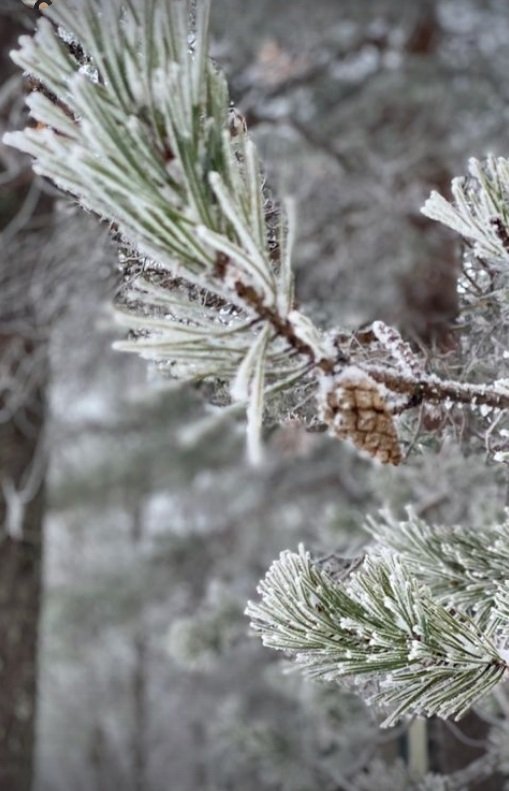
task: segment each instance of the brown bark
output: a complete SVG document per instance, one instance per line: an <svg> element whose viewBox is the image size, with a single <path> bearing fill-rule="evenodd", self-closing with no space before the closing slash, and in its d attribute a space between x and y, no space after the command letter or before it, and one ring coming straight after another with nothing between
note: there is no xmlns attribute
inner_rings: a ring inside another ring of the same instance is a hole
<svg viewBox="0 0 509 791"><path fill-rule="evenodd" d="M440 42L441 32L435 0L424 0L419 8L416 20L413 28L406 42L405 50L411 55L424 56L432 55L436 50Z"/></svg>
<svg viewBox="0 0 509 791"><path fill-rule="evenodd" d="M0 374L3 378L8 370L15 378L23 375L24 387L14 399L10 383L0 378L0 743L0 790L5 791L29 791L32 779L36 720L38 627L41 597L42 531L44 508L44 463L30 481L30 471L36 454L40 457L45 419L46 347L38 332L37 306L26 297L37 265L37 251L34 243L31 254L29 245L16 257L4 251L1 271L3 284L8 282L10 297L0 305ZM15 7L8 3L0 18L0 82L15 70L6 56L21 33L22 7L20 2ZM26 177L12 184L10 195L6 192L0 217L0 227L15 215L31 181L30 171L27 164ZM13 499L8 493L24 492L27 497L22 501ZM20 506L15 525L13 521L13 502ZM48 210L48 200L40 209Z"/></svg>
<svg viewBox="0 0 509 791"><path fill-rule="evenodd" d="M504 782L502 776L496 772L496 760L490 758L483 761L486 754L486 746L485 741L490 727L471 710L460 723L453 723L455 730L449 729L447 722L434 718L430 723L430 746L431 770L442 773L450 777L452 781L463 777L465 782L460 784L450 783L456 788L467 788L471 791L497 791L503 787ZM469 766L471 771L470 782L466 783ZM475 773L478 762L480 771ZM465 769L465 773L460 772Z"/></svg>
<svg viewBox="0 0 509 791"><path fill-rule="evenodd" d="M0 542L0 788L6 791L28 791L31 785L35 731L38 627L41 595L42 523L44 508L44 486L42 481L37 487L34 495L26 505L21 524L22 533L21 537L12 537L2 532ZM19 414L0 426L0 479L10 479L14 487L18 488L33 459L44 423L43 383L39 382L30 394L29 401L25 406L22 427L18 423ZM0 523L5 525L7 508L4 494L0 494ZM0 355L9 341L4 338L0 342Z"/></svg>
<svg viewBox="0 0 509 791"><path fill-rule="evenodd" d="M458 315L459 307L457 283L460 272L460 264L456 240L443 233L439 247L429 251L418 259L412 272L402 278L401 283L402 305L398 306L403 315L399 323L409 336L418 339L431 348L435 345L443 350L455 347L457 341L450 329L451 323ZM430 168L426 181L427 191L435 190L446 195L450 192L451 174L443 169ZM422 247L426 250L428 235L436 228L436 224L420 214L412 214L407 218L416 233L417 239L422 236Z"/></svg>

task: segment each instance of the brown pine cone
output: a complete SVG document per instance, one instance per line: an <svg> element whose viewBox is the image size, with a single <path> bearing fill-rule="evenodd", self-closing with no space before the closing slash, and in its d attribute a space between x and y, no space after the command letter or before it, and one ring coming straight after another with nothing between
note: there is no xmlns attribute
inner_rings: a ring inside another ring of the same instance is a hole
<svg viewBox="0 0 509 791"><path fill-rule="evenodd" d="M358 449L366 452L383 463L398 465L402 459L401 449L393 417L377 383L359 368L351 366L334 379L325 376L322 393L321 416L334 436L351 441Z"/></svg>

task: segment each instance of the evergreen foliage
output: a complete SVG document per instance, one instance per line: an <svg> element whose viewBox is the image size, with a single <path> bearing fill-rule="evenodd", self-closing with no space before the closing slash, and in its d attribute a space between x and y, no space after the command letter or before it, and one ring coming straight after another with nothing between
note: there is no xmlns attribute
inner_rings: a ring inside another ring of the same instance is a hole
<svg viewBox="0 0 509 791"><path fill-rule="evenodd" d="M493 626L483 629L469 615L436 602L428 588L413 575L401 556L386 551L370 553L359 570L342 583L335 581L313 564L309 555L301 548L299 555L287 551L274 563L259 588L263 603L249 605L248 610L253 626L262 636L264 645L291 653L307 675L330 682L345 676L366 677L375 681L379 688L372 699L381 705L395 707L384 724L391 725L404 713L435 714L444 717L461 716L479 696L483 695L501 681L507 671L506 661L496 647Z"/></svg>
<svg viewBox="0 0 509 791"><path fill-rule="evenodd" d="M402 457L395 425L391 417L424 401L475 403L498 409L509 405L509 392L503 387L444 381L424 371L395 330L386 332L380 322L354 340L335 330L324 333L294 306L291 261L295 233L292 206L285 211L272 201L265 187L254 145L247 135L244 120L230 107L225 79L207 57L208 2L198 4L193 24L190 6L184 1L162 4L149 0L139 9L132 3L92 1L79 7L52 7L47 15L62 25L56 30L47 18L41 20L34 38L24 37L14 59L37 83L27 102L37 127L6 135L5 141L33 155L37 172L48 177L109 223L124 247L123 260L139 259L140 269L124 293L119 318L134 331L134 337L118 346L152 359L178 379L229 381L231 399L247 406L249 452L253 462L261 459L260 435L266 395L311 379L316 393L315 422L323 420L334 436L347 440L380 461L398 464Z"/></svg>

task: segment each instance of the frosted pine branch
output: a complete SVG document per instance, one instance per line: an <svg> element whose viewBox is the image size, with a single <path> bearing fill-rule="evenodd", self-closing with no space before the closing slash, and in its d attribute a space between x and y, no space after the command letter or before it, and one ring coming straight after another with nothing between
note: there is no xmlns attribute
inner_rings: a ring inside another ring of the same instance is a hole
<svg viewBox="0 0 509 791"><path fill-rule="evenodd" d="M306 675L328 681L338 681L345 677L368 678L379 686L373 699L379 704L392 709L384 724L391 725L405 714L414 713L458 718L478 699L488 692L503 679L507 671L506 662L489 636L465 614L451 611L433 599L428 589L407 570L399 558L391 553L367 556L362 567L343 583L336 582L313 563L309 555L301 548L299 554L285 552L273 564L259 587L261 602L248 604L247 611L254 629L259 632L265 645L288 653Z"/></svg>
<svg viewBox="0 0 509 791"><path fill-rule="evenodd" d="M425 204L422 210L427 217L445 224L473 243L475 255L506 267L509 263L509 162L506 158L489 156L484 163L472 158L469 163L469 176L465 178L455 178L452 183L453 203L448 201L435 191Z"/></svg>
<svg viewBox="0 0 509 791"><path fill-rule="evenodd" d="M295 239L295 211L290 201L276 208L275 222L268 223L268 193L256 150L241 116L229 106L227 82L207 56L209 2L198 3L194 22L187 0L164 3L146 0L142 10L123 0L91 0L82 4L55 3L44 15L33 38L24 36L13 58L34 79L36 88L27 101L36 126L6 136L7 142L33 155L36 171L52 180L110 225L126 254L140 262L140 272L125 289L117 311L118 320L132 331L128 340L116 344L119 349L133 351L156 363L165 374L182 380L211 380L229 385L231 398L246 405L251 458L260 459L260 439L265 401L272 393L305 384L316 389L316 415L325 415L332 436L349 441L378 460L398 464L403 457L397 432L397 415L426 401L482 405L499 410L509 407L509 391L499 383L488 385L447 381L426 372L422 361L393 329L375 321L362 359L336 342L340 332L322 333L293 303L292 257ZM435 196L425 210L430 216L444 219L491 257L507 258L506 160L489 160L486 166L472 164L473 184L455 186L456 207ZM344 399L346 370L361 370L362 388L351 382L346 389L364 401L369 390L371 413L356 398Z"/></svg>
<svg viewBox="0 0 509 791"><path fill-rule="evenodd" d="M406 394L411 400L411 405L424 401L432 403L439 403L447 400L452 403L468 404L481 406L485 405L495 409L505 410L509 408L509 391L506 380L485 384L474 384L443 380L435 375L423 375L413 377L384 368L367 364L365 368L371 377L395 393Z"/></svg>
<svg viewBox="0 0 509 791"><path fill-rule="evenodd" d="M505 588L509 563L509 523L468 527L463 526L449 527L429 524L418 517L410 507L406 520L398 520L386 511L376 518L370 517L367 522L367 529L381 545L398 553L403 560L408 571L424 582L438 601L475 616L477 622L487 625L494 617L495 600Z"/></svg>
<svg viewBox="0 0 509 791"><path fill-rule="evenodd" d="M290 326L287 317L292 302L291 237L286 243L286 225L282 214L279 231L280 243L285 252L280 267L271 260L264 211L263 180L255 149L242 124L232 125L225 80L207 57L208 3L199 4L195 29L190 28L188 4L184 2L162 4L147 0L143 14L117 0L107 4L93 0L75 12L62 6L48 14L63 26L66 38L79 39L88 60L85 70L47 19L41 20L35 38L24 37L14 59L45 87L29 97L29 107L39 126L6 136L8 141L35 156L35 169L78 198L83 205L114 225L118 237L139 256L179 278L184 287L167 291L168 282L140 280L118 317L137 332L133 340L118 346L170 365L172 374L182 378L229 378L237 382L257 349L262 350L259 362L258 386L234 387L233 393L243 392L247 403L253 448L257 445L265 387L286 386L304 373L309 362L287 355L288 339L278 337L281 326Z"/></svg>

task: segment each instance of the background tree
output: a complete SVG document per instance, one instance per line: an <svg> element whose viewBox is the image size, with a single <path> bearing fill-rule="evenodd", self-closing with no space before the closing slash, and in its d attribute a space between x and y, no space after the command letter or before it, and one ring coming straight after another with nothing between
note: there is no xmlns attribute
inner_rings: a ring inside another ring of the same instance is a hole
<svg viewBox="0 0 509 791"><path fill-rule="evenodd" d="M52 199L43 193L39 182L33 178L28 162L4 150L1 179L4 192L0 213L3 260L1 277L0 370L0 520L2 527L0 542L0 630L2 634L0 657L2 692L0 706L0 785L6 788L29 789L31 776L36 712L37 648L42 566L42 531L46 466L44 436L46 421L47 347L47 304L42 305L38 292L44 281L44 269L51 267L51 258L40 255L37 245L40 241L37 226L50 215ZM21 18L9 17L3 10L1 20L0 49L0 69L7 78L2 91L2 127L20 121L21 77L8 62L8 53L22 30Z"/></svg>

